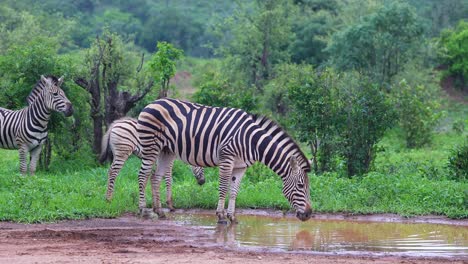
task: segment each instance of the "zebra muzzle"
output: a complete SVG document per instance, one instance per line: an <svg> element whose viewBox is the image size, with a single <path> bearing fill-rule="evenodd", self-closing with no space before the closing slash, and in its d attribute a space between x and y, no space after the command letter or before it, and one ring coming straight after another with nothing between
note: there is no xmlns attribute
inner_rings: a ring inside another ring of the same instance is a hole
<svg viewBox="0 0 468 264"><path fill-rule="evenodd" d="M64 111L63 110L64 116L68 117L72 115L73 113L73 108L71 103L66 103L66 107Z"/></svg>
<svg viewBox="0 0 468 264"><path fill-rule="evenodd" d="M296 217L302 221L306 221L306 220L310 219L310 218L312 214L312 210L310 206L308 204L304 212L298 212L296 213Z"/></svg>

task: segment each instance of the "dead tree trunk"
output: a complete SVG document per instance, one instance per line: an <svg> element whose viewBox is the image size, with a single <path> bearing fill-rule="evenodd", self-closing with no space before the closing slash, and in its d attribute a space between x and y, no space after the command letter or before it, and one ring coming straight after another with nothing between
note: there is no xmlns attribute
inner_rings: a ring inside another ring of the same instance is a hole
<svg viewBox="0 0 468 264"><path fill-rule="evenodd" d="M153 80L141 88L133 95L127 91L118 91L119 82L121 82L122 73L121 73L112 68L123 59L115 50L114 43L111 36L108 36L106 40L102 41L97 37L97 45L98 51L88 62L90 65L90 73L88 78L82 77L75 79L75 83L90 93L90 101L91 111L90 115L93 121L93 150L95 154L99 154L101 150L101 144L103 133L103 124L107 127L115 120L125 116L130 109L150 91L153 86ZM141 63L136 70L138 74L142 68L144 57L142 55Z"/></svg>

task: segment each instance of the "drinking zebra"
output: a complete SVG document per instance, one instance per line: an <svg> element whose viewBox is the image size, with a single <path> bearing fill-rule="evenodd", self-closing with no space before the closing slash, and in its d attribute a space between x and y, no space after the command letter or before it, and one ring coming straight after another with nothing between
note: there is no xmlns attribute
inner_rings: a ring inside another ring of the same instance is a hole
<svg viewBox="0 0 468 264"><path fill-rule="evenodd" d="M226 216L231 222L235 222L235 202L241 180L247 168L257 161L266 165L278 174L283 182L282 192L296 211L296 215L299 219L304 221L310 218L312 212L310 202L309 180L307 174L310 170L310 164L298 146L286 132L274 122L266 118L249 114L242 110L233 108L213 107L172 99L166 98L157 100L145 107L139 115L137 128L142 148L142 163L139 173L140 200L139 205L141 209L145 204L144 184L154 164L158 158L157 172L151 176L151 180L153 195L153 209L158 215L163 216L159 199L159 186L162 176L171 163L171 160L160 154L163 148L167 148L183 161L194 166L207 167L219 166L219 198L216 212L219 223L226 223ZM227 213L224 211L226 195L230 185L230 194Z"/></svg>
<svg viewBox="0 0 468 264"><path fill-rule="evenodd" d="M41 148L48 134L47 127L52 111L62 112L67 117L72 115L73 111L72 105L60 87L63 81L63 77L58 79L53 76L49 76L45 77L41 75L41 77L27 98L28 107L18 110L11 110L0 107L0 147L7 149L19 149L20 170L21 174L27 174L27 153L30 152L30 158L29 171L32 176L35 172L37 163L41 150Z"/></svg>
<svg viewBox="0 0 468 264"><path fill-rule="evenodd" d="M141 159L141 149L136 128L137 124L137 120L129 117L114 121L109 127L102 140L102 145L100 159L101 163L105 162L108 158L112 158L112 163L108 173L108 181L106 198L109 202L112 198L116 178L126 161L132 153ZM173 159L172 162L164 175L166 184L166 202L168 207L172 212L174 209L172 199L172 171ZM203 185L205 181L203 168L192 166L192 171L199 185ZM165 157L171 157L175 158L176 157L165 148L163 151Z"/></svg>

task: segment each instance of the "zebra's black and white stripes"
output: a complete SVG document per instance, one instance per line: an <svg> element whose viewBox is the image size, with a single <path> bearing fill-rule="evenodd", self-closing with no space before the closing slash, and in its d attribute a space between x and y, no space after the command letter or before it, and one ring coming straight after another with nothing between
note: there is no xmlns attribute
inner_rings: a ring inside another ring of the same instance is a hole
<svg viewBox="0 0 468 264"><path fill-rule="evenodd" d="M241 180L247 167L258 161L264 163L279 175L283 181L283 193L294 208L299 219L306 220L310 218L311 213L309 183L308 177L306 173L310 171L310 164L296 143L277 124L266 118L251 115L239 109L206 106L173 99L166 98L157 100L145 107L139 116L137 128L142 148L142 164L139 174L140 200L139 207L144 206L145 199L144 192L145 182L150 173L153 164L158 161L156 173L151 176L154 211L159 215L163 215L160 204L159 195L159 186L161 179L170 163L170 159L166 159L160 154L163 149L167 148L182 160L194 166L207 167L219 166L220 173L219 198L217 212L219 222L225 222L226 215L231 221L235 221L235 202ZM230 194L227 215L224 210L226 196L230 187Z"/></svg>
<svg viewBox="0 0 468 264"><path fill-rule="evenodd" d="M113 122L109 127L102 140L102 145L100 159L101 164L108 159L109 154L112 154L112 163L108 173L108 183L106 197L109 202L112 198L116 178L126 161L132 153L141 159L141 149L136 128L137 126L137 120L132 118L123 118ZM168 159L172 158L172 163L164 175L166 186L166 202L170 211L174 210L172 199L172 167L175 156L166 149L162 151L161 158ZM192 172L200 185L205 183L203 167L192 167Z"/></svg>
<svg viewBox="0 0 468 264"><path fill-rule="evenodd" d="M30 174L34 175L42 144L47 137L47 127L50 117L52 111L62 112L66 116L72 115L73 111L72 105L60 87L63 81L63 77L58 79L53 76L42 76L31 92L27 99L29 107L18 110L11 110L0 107L0 147L8 149L19 149L20 171L23 175L27 173L27 153L30 152Z"/></svg>

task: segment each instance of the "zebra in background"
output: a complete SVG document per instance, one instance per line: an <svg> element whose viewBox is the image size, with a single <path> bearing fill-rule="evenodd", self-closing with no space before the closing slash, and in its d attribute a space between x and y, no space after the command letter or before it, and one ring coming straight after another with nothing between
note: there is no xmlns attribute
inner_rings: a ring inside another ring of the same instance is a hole
<svg viewBox="0 0 468 264"><path fill-rule="evenodd" d="M0 107L0 147L7 149L19 149L20 171L23 175L27 173L27 153L30 152L30 158L29 171L32 176L35 172L37 163L41 150L43 144L48 134L47 126L51 115L51 111L55 111L62 112L67 117L72 115L73 111L72 105L60 87L63 81L63 77L58 79L53 76L49 76L45 77L41 75L40 79L32 90L27 99L28 107L18 110L11 110Z"/></svg>
<svg viewBox="0 0 468 264"><path fill-rule="evenodd" d="M108 173L108 181L106 197L107 201L111 201L114 189L114 186L116 178L126 161L132 153L141 159L141 149L136 128L137 124L137 120L132 118L122 118L113 122L103 137L102 142L101 154L99 160L102 165L107 159L112 158L112 163ZM166 204L171 211L174 211L172 199L172 167L175 156L165 149L163 152L165 158L172 158L172 162L164 175L166 184ZM199 185L203 185L205 181L203 168L191 166L192 171Z"/></svg>
<svg viewBox="0 0 468 264"><path fill-rule="evenodd" d="M154 210L158 215L163 216L159 199L159 185L163 174L170 165L170 159L166 159L160 150L167 148L185 162L194 166L205 167L219 166L219 198L216 213L218 217L218 223L227 223L226 218L235 223L235 202L241 180L247 168L257 161L266 165L279 175L283 182L282 192L296 211L296 215L300 220L304 221L310 218L312 212L310 202L309 180L307 174L311 170L310 164L301 150L291 137L280 127L270 119L249 114L242 110L233 108L213 107L172 99L166 98L157 100L145 107L139 115L137 128L142 146L142 163L139 173L139 184L140 190L139 205L141 209L145 204L144 184L154 164L158 158L157 172L151 176ZM225 209L225 200L230 185L230 194L226 215Z"/></svg>

